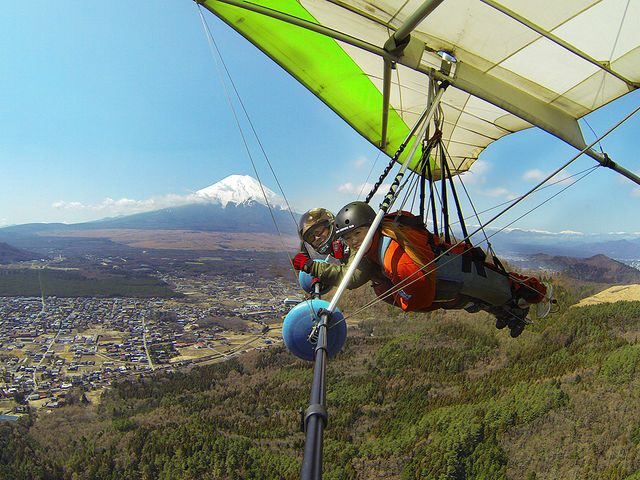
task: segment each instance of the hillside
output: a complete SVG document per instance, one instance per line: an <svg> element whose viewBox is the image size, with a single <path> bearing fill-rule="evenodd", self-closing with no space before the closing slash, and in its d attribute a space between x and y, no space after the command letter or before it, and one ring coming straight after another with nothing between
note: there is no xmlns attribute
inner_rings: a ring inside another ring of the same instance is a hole
<svg viewBox="0 0 640 480"><path fill-rule="evenodd" d="M623 284L640 283L640 270L634 268L601 254L593 256L589 258L580 258L561 256L554 256L543 254L538 254L529 256L534 266L540 269L549 270L563 273L570 277L580 281L615 284Z"/></svg>
<svg viewBox="0 0 640 480"><path fill-rule="evenodd" d="M433 478L486 479L633 478L640 473L640 404L636 398L640 383L640 352L635 344L640 328L640 301L568 309L580 297L580 291L557 286L560 312L529 328L517 340L494 328L492 320L483 312L472 315L456 312L398 315L387 306L379 306L350 321L349 337L343 351L328 363L327 396L330 417L324 445L324 479L424 479ZM279 346L212 366L120 382L104 396L100 406L72 405L26 424L13 427L0 423L0 464L0 475L18 472L13 478L137 478L298 479L303 442L298 409L307 407L312 374L311 363L298 360ZM343 310L346 314L367 297L364 288L352 293Z"/></svg>
<svg viewBox="0 0 640 480"><path fill-rule="evenodd" d="M584 258L606 253L609 257L628 260L639 259L640 255L640 239L637 234L618 234L614 233L585 235L577 232L573 234L569 233L562 234L547 232L514 229L495 236L492 242L498 252L525 255L535 252L543 252L555 256L565 256L570 257L579 256Z"/></svg>
<svg viewBox="0 0 640 480"><path fill-rule="evenodd" d="M12 246L6 243L0 242L0 264L6 264L15 262L32 260L39 257L36 254L19 249Z"/></svg>
<svg viewBox="0 0 640 480"><path fill-rule="evenodd" d="M191 250L232 250L287 251L296 249L299 243L296 231L296 220L289 211L275 209L270 213L268 208L251 200L241 204L228 203L224 206L214 203L195 204L91 222L67 225L59 224L29 224L0 229L0 238L47 255L51 252L82 255L89 251L112 251L119 246L123 249L129 248ZM274 224L274 218L278 228Z"/></svg>
<svg viewBox="0 0 640 480"><path fill-rule="evenodd" d="M0 228L0 240L39 252L41 256L58 255L81 255L96 251L111 252L120 246L125 251L131 248L185 250L229 250L290 251L298 247L297 230L298 214L288 211L285 200L250 176L231 175L203 189L181 198L179 204L167 208L87 222L71 224L51 223L36 223ZM0 243L0 263L2 263L2 248Z"/></svg>
<svg viewBox="0 0 640 480"><path fill-rule="evenodd" d="M582 299L576 306L581 306L594 305L604 303L615 303L621 301L640 301L640 284L634 284L630 285L624 285L614 286L607 289L592 296Z"/></svg>
<svg viewBox="0 0 640 480"><path fill-rule="evenodd" d="M213 203L191 204L116 218L110 218L97 221L73 225L73 230L113 229L115 228L126 229L153 230L190 230L210 232L277 233L268 208L257 202L250 200L242 203L228 203L224 205ZM272 213L280 229L289 234L296 232L296 225L288 211L273 208Z"/></svg>

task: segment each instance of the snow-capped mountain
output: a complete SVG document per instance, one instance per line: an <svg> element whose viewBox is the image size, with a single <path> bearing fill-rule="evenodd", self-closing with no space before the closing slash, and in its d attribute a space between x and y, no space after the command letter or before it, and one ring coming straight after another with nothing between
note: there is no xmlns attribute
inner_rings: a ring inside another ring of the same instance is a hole
<svg viewBox="0 0 640 480"><path fill-rule="evenodd" d="M282 197L265 187L263 193L259 182L250 176L232 175L187 197L185 203L174 206L141 213L70 225L52 224L33 224L0 229L0 240L16 234L43 234L47 232L63 232L114 229L153 230L181 230L213 232L258 233L277 234L274 219L281 234L296 235L297 214L293 214L284 208L285 202ZM266 206L265 195L272 208L271 214Z"/></svg>
<svg viewBox="0 0 640 480"><path fill-rule="evenodd" d="M230 202L237 204L245 203L252 200L266 206L265 196L272 207L286 208L286 204L282 196L277 194L265 186L261 186L259 182L251 176L243 175L231 175L208 187L198 190L195 194L197 197L212 203L218 203L225 207Z"/></svg>

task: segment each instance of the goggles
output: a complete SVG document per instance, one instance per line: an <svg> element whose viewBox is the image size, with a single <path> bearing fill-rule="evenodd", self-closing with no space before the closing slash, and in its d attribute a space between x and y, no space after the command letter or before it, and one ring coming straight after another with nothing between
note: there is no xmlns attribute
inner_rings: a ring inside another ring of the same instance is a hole
<svg viewBox="0 0 640 480"><path fill-rule="evenodd" d="M303 240L308 243L314 247L318 247L325 241L326 241L330 233L329 222L325 221L310 228L305 232Z"/></svg>

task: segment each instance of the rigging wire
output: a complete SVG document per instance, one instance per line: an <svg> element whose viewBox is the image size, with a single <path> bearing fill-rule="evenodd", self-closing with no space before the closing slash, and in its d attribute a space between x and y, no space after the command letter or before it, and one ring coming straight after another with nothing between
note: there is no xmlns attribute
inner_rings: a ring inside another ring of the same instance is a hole
<svg viewBox="0 0 640 480"><path fill-rule="evenodd" d="M224 61L220 51L203 14L200 4L196 3L209 44L210 49L213 57L238 129L254 172L258 181L260 188L283 247L286 247L283 238L282 234L275 219L271 205L267 198L263 185L259 175L252 155L235 109L220 66L221 63L228 78L238 101L250 126L254 136L262 152L285 201L295 227L297 228L297 224L291 208L269 159L265 151L248 113ZM290 261L292 260L289 254Z"/></svg>
<svg viewBox="0 0 640 480"><path fill-rule="evenodd" d="M584 122L593 134L595 138L596 137L598 136L590 124L586 119L587 118L583 118ZM598 147L601 153L604 155L604 152L601 144L598 141Z"/></svg>
<svg viewBox="0 0 640 480"><path fill-rule="evenodd" d="M611 51L609 58L608 64L610 65L621 34L622 28L625 21L631 0L627 0L627 1L616 35ZM607 77L607 72L603 70L600 85L597 90L593 98L591 108L595 107L597 100L598 95L602 92L604 86L605 80Z"/></svg>
<svg viewBox="0 0 640 480"><path fill-rule="evenodd" d="M409 187L406 192L398 210L399 211L403 210L404 206L406 205L409 200L411 196L411 192L413 192L413 197L415 201L415 197L417 190L416 186L419 179L419 175L415 174L415 172L411 172L407 177L403 184L398 191L398 193L404 189L409 182Z"/></svg>
<svg viewBox="0 0 640 480"><path fill-rule="evenodd" d="M441 254L433 260L405 279L400 283L379 295L378 297L343 319L343 321L354 316L371 307L394 294L399 288L408 286L421 279L417 278L408 283L404 283L415 275L434 263L443 256L454 248L455 246ZM594 165L588 169L584 175L562 189L555 194L531 209L522 215L487 237L487 243L489 243L488 239L493 237L524 217L543 205L576 183L581 180L601 166L602 165ZM519 279L509 276L513 280L522 284ZM443 263L442 266L454 260L450 259ZM459 244L463 243L466 239L463 239ZM438 267L434 267L434 271L437 271ZM529 288L527 284L522 285ZM472 233L469 237L473 235Z"/></svg>
<svg viewBox="0 0 640 480"><path fill-rule="evenodd" d="M476 218L479 224L482 225L479 215L477 211L469 193L464 183L460 177L458 179L464 190L468 200L474 212ZM488 252L494 257L496 256L492 246L486 233L486 231L483 227L482 231L486 241L488 248ZM453 224L458 223L457 221ZM470 218L471 216L467 217Z"/></svg>
<svg viewBox="0 0 640 480"><path fill-rule="evenodd" d="M468 201L472 208L474 212L479 225L480 225L487 244L487 250L493 257L497 257L496 256L488 237L484 228L482 228L482 223L480 219L477 211L469 193L460 175L456 175L465 192ZM464 225L464 221L472 217L470 216L466 218L462 215L458 205L459 220L454 222L449 225L453 230L453 226L459 223L463 230L464 235L468 234L467 233ZM452 159L445 145L442 145L443 150L450 163ZM453 187L453 180L450 175L450 179Z"/></svg>
<svg viewBox="0 0 640 480"><path fill-rule="evenodd" d="M597 169L602 167L602 165L595 165L587 169L586 173L585 173L574 181L557 192L556 193L532 208L523 214L507 224L489 236L491 238L504 230L513 224L547 203L554 198L562 193L566 190L592 173Z"/></svg>
<svg viewBox="0 0 640 480"><path fill-rule="evenodd" d="M480 229L494 221L527 197L536 191L552 178L570 165L584 153L592 148L597 143L607 136L630 118L640 110L640 106L636 107L636 108L598 138L590 144L586 146L576 154L568 161L549 175L526 193L516 199L514 199L512 203L502 211L493 217L483 225L481 225ZM479 229L468 236L470 237L479 231Z"/></svg>
<svg viewBox="0 0 640 480"><path fill-rule="evenodd" d="M418 270L413 274L402 282L382 294L387 297L392 293L394 289L411 284L419 279L414 280L410 283L405 283L408 279L427 268L444 255L452 251L455 247L460 245L506 213L528 196L540 188L552 178L566 168L597 143L607 136L634 115L640 110L640 106L632 111L590 144L586 146L576 154L568 161L523 195L511 202L511 204L464 238L459 243L455 244ZM587 173L550 198L552 198L576 183L601 165L596 165L590 169ZM370 307L381 301L380 296L374 300L349 316L349 318L365 309ZM509 226L507 226L487 238L491 238L496 234ZM509 225L514 224L512 221Z"/></svg>
<svg viewBox="0 0 640 480"><path fill-rule="evenodd" d="M387 290L365 305L351 314L345 316L341 321L345 321L359 314L396 293L398 289L406 287L420 280L420 278L416 278L410 282L405 283L408 279L432 265L447 253L454 247L443 253L398 284ZM602 165L593 165L585 174L550 197L521 215L501 228L486 237L487 244L489 239L500 233L511 225L520 220L556 197L575 184L583 179ZM509 278L519 283L525 287L532 288L523 283L518 279L509 275ZM441 267L454 260L453 258L442 263ZM440 267L435 267L432 271L436 271Z"/></svg>
<svg viewBox="0 0 640 480"><path fill-rule="evenodd" d="M546 185L542 186L534 193L536 194L553 186L569 180L589 170L594 167L588 167L588 168L576 173L560 179L554 182L550 182ZM500 203L486 209L480 211L473 215L469 215L463 219L467 220L471 218L476 217L481 214L489 212L508 204L515 200L513 199ZM461 184L465 187L465 186L460 177ZM479 224L483 223L479 219L478 218ZM457 221L452 224L460 223ZM469 198L469 194L467 191L467 195Z"/></svg>
<svg viewBox="0 0 640 480"><path fill-rule="evenodd" d="M356 200L359 200L364 190L368 183L368 181L375 167L376 166L382 152L381 150L378 150L378 153L374 162L365 180L362 184Z"/></svg>
<svg viewBox="0 0 640 480"><path fill-rule="evenodd" d="M296 230L298 226L289 203L279 182L276 174L262 145L248 113L236 88L229 71L227 68L220 51L203 14L199 3L198 9L209 44L210 49L213 57L231 109L250 161L269 211L272 220L284 249L288 252L282 234L274 216L272 208L268 200L261 180L234 107L217 58L219 58L229 79L239 103L252 130L254 136L262 152L287 205L287 208L290 214ZM295 279L295 283L299 282L299 275L293 266L293 259L290 253L287 253L290 269ZM314 317L314 313L309 301L304 301L311 316ZM218 56L214 53L217 52Z"/></svg>
<svg viewBox="0 0 640 480"><path fill-rule="evenodd" d="M231 109L248 156L270 214L272 220L284 249L287 250L282 234L274 216L272 208L268 200L261 180L241 126L218 61L219 57L222 64L232 86L236 96L250 125L255 138L260 147L270 169L287 205L287 207L297 231L297 223L293 215L292 210L264 149L248 113L236 88L230 73L225 64L220 51L203 14L200 5L197 4L198 9L209 44L210 49L213 57ZM298 281L298 275L293 267L293 260L290 254L286 253L296 284ZM306 302L308 309L313 317L313 314L310 303Z"/></svg>

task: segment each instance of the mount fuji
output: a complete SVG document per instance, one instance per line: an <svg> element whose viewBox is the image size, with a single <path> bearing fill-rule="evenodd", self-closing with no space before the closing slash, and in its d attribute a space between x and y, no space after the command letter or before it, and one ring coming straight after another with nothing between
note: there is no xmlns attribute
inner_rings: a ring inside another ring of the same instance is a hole
<svg viewBox="0 0 640 480"><path fill-rule="evenodd" d="M264 186L250 176L232 175L212 185L196 192L190 197L191 203L179 206L121 217L111 218L75 225L82 228L91 229L117 228L134 229L190 230L212 232L277 233L274 219L280 231L289 234L295 234L296 230L297 216L284 209L285 202L283 198ZM271 208L270 212L265 200L265 195Z"/></svg>
<svg viewBox="0 0 640 480"><path fill-rule="evenodd" d="M280 209L286 209L286 203L282 197L266 187L261 185L257 180L252 177L245 175L231 175L210 186L197 191L195 197L211 203L218 203L225 207L230 203L239 204L254 201L266 205L265 198L272 207L280 207Z"/></svg>

